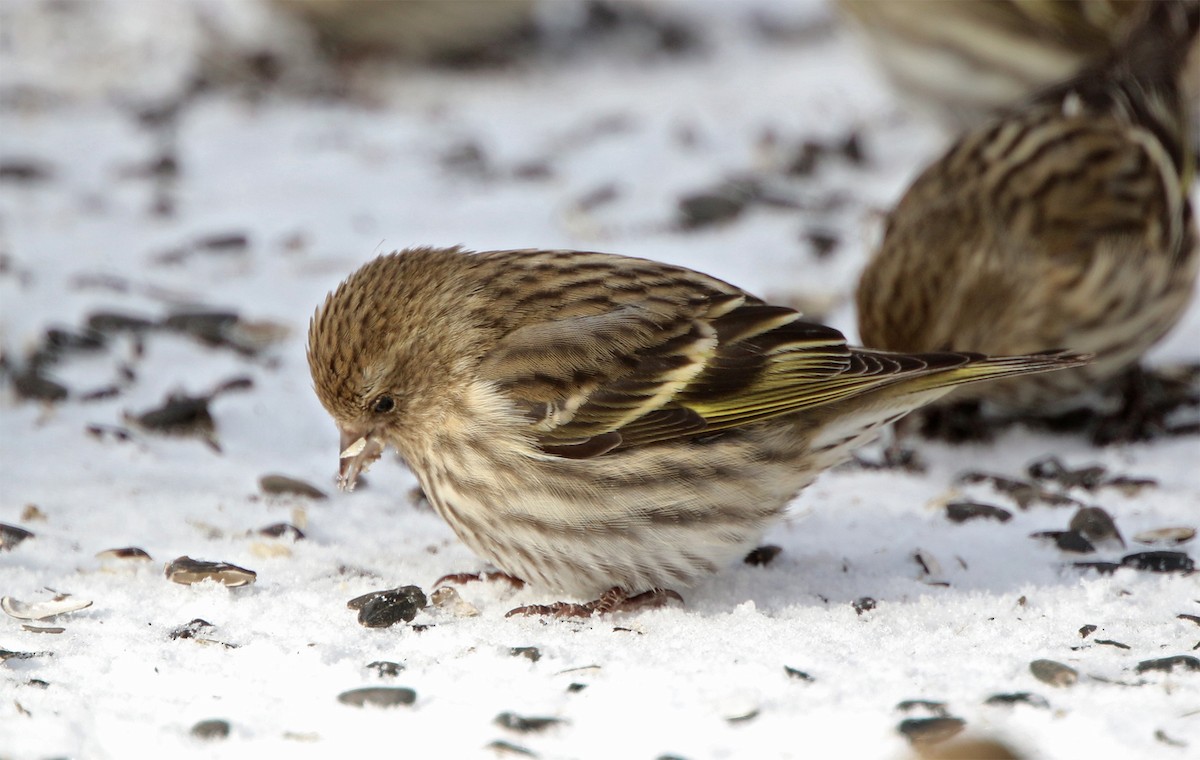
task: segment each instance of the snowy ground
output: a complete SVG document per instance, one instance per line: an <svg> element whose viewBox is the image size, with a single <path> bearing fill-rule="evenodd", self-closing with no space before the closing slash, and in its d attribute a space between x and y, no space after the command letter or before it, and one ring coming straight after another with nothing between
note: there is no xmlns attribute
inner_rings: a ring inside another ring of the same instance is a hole
<svg viewBox="0 0 1200 760"><path fill-rule="evenodd" d="M1193 435L1098 450L1081 438L1014 429L988 444L955 447L918 440L924 474L849 467L827 474L797 499L790 519L765 537L784 551L766 567L738 565L685 593L687 606L596 620L505 619L508 608L550 600L544 592L485 582L458 589L477 617L431 606L393 628L363 628L345 602L369 591L413 584L430 593L441 574L481 568L444 523L409 497L415 479L385 459L353 495L333 491L337 435L312 393L302 350L306 323L318 301L357 265L378 253L415 244L592 248L682 263L807 309L853 335L848 298L883 211L945 137L901 108L823 4L795 2L669 5L707 41L691 53L657 52L621 33L568 54L529 55L503 71L395 71L342 99L302 97L298 88L215 87L157 121L195 62L197 6L251 38L250 12L231 2L107 3L86 32L51 33L70 5L3 0L0 33L0 344L13 376L55 327L77 332L101 310L159 320L186 307L237 311L241 336L284 337L239 351L169 330L110 333L100 349L67 352L44 373L71 393L59 404L20 399L9 381L0 398L0 522L35 534L0 554L0 594L32 604L65 592L93 606L46 621L0 620L0 758L329 757L371 751L427 757L488 757L526 751L541 758L907 757L901 721L946 716L966 721L962 737L996 737L1027 758L1184 758L1200 749L1200 672L1137 670L1142 661L1192 653L1200 637L1197 576L1123 568L1106 575L1071 566L1152 549L1194 552L1193 544L1140 546L1134 534L1200 522L1200 440ZM968 469L1028 480L1027 465L1051 454L1073 468L1099 463L1109 475L1153 479L1142 488L1044 486L1111 513L1129 546L1101 543L1093 554L1067 554L1030 533L1066 529L1076 508L1035 500L1025 508L986 483L959 483ZM212 398L213 438L159 436L127 423L177 391L199 396L236 377L251 381ZM679 197L754 175L780 203L755 203L727 224L679 228ZM256 570L253 586L179 585L164 577L164 564L185 555ZM1200 308L1152 356L1161 364L1200 360ZM413 688L413 705L354 707L337 695L366 685ZM990 503L1013 513L1009 521L950 522L943 505L959 497ZM324 500L262 494L258 478L272 472L307 480L329 494ZM1078 683L1055 688L1030 672L1036 659L1054 660L1078 671ZM783 169L809 140L828 147L808 176L786 176ZM226 739L200 739L192 727L209 718L228 722ZM132 545L150 554L150 562L96 557L98 552ZM258 530L285 521L303 529L303 540L262 536ZM85 54L106 40L120 54L107 70ZM501 713L556 721L547 725L496 722ZM811 233L837 237L835 250L820 256ZM855 131L866 159L838 148ZM383 676L376 660L403 666Z"/></svg>

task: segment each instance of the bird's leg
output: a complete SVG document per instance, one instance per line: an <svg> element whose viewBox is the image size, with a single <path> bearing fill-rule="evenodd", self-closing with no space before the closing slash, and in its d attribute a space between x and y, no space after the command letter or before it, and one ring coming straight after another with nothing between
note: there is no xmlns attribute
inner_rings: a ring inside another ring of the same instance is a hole
<svg viewBox="0 0 1200 760"><path fill-rule="evenodd" d="M559 602L547 605L529 605L516 608L507 613L506 617L521 615L538 615L558 617L590 617L594 615L605 615L620 612L632 612L661 607L673 600L682 603L683 599L677 592L667 589L655 589L632 596L619 587L614 587L603 593L598 599L585 603L575 603Z"/></svg>
<svg viewBox="0 0 1200 760"><path fill-rule="evenodd" d="M924 437L954 443L973 441L988 441L993 437L997 424L985 418L978 401L972 400L935 406L923 411L921 433Z"/></svg>
<svg viewBox="0 0 1200 760"><path fill-rule="evenodd" d="M461 585L471 582L484 581L504 581L508 583L515 589L522 589L526 583L521 579L499 571L479 573L454 573L443 576L434 583L435 588L449 583Z"/></svg>
<svg viewBox="0 0 1200 760"><path fill-rule="evenodd" d="M1170 406L1163 403L1168 395L1164 382L1154 373L1143 368L1138 364L1117 380L1116 386L1120 399L1120 406L1118 410L1099 419L1093 433L1093 442L1098 445L1145 440L1150 440L1162 434L1166 428L1164 406Z"/></svg>

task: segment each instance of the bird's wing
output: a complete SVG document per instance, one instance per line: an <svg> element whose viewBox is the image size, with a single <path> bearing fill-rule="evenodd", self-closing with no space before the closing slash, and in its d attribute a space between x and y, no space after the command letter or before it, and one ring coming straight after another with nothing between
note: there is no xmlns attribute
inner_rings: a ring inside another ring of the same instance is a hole
<svg viewBox="0 0 1200 760"><path fill-rule="evenodd" d="M672 315L650 314L637 304L625 304L599 315L535 322L509 333L481 363L481 377L492 382L530 417L530 433L547 453L578 458L595 456L617 449L723 430L846 399L913 375L965 363L969 358L960 354L937 355L934 360L849 350L841 333L826 326L800 321L798 312L745 298L725 298L676 310Z"/></svg>

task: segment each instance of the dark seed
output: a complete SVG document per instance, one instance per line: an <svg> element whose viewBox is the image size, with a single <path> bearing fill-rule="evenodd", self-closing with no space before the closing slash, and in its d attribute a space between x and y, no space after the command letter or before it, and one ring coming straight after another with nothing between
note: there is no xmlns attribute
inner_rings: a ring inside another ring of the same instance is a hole
<svg viewBox="0 0 1200 760"><path fill-rule="evenodd" d="M231 731L231 727L228 721L219 719L202 720L197 723L191 728L190 733L195 737L206 740L215 740L227 738Z"/></svg>
<svg viewBox="0 0 1200 760"><path fill-rule="evenodd" d="M1044 697L1027 692L1015 692L1013 693L1001 693L992 695L985 700L985 704L992 705L1002 705L1025 704L1035 707L1049 709L1049 703Z"/></svg>
<svg viewBox="0 0 1200 760"><path fill-rule="evenodd" d="M732 221L742 214L748 204L748 198L729 192L712 191L692 194L681 198L678 203L679 218L678 223L684 229L690 230Z"/></svg>
<svg viewBox="0 0 1200 760"><path fill-rule="evenodd" d="M862 597L852 602L852 606L857 615L861 615L865 612L873 610L876 608L877 604L876 600L870 597Z"/></svg>
<svg viewBox="0 0 1200 760"><path fill-rule="evenodd" d="M169 434L179 434L201 432L210 432L216 427L208 407L209 400L207 396L195 397L179 394L171 394L161 406L130 418L134 422L147 430Z"/></svg>
<svg viewBox="0 0 1200 760"><path fill-rule="evenodd" d="M239 316L236 312L224 311L203 311L197 310L176 312L168 316L162 323L165 328L188 334L210 344L217 345L225 343L227 330L237 323Z"/></svg>
<svg viewBox="0 0 1200 760"><path fill-rule="evenodd" d="M33 538L35 534L27 530L17 526L0 523L0 551L8 551L13 549L18 545L29 538Z"/></svg>
<svg viewBox="0 0 1200 760"><path fill-rule="evenodd" d="M1032 463L1028 469L1030 476L1040 480L1051 480L1059 483L1066 487L1081 487L1089 490L1094 490L1105 483L1105 477L1108 471L1104 466L1096 465L1075 469L1070 469L1054 456Z"/></svg>
<svg viewBox="0 0 1200 760"><path fill-rule="evenodd" d="M499 753L504 753L535 757L535 753L528 749L503 740L496 740L488 743L487 748Z"/></svg>
<svg viewBox="0 0 1200 760"><path fill-rule="evenodd" d="M1113 646L1120 649L1131 650L1130 646L1123 643L1108 639L1096 639L1095 643L1099 645L1104 645Z"/></svg>
<svg viewBox="0 0 1200 760"><path fill-rule="evenodd" d="M1114 539L1123 547L1125 543L1118 530L1112 517L1103 509L1099 507L1081 507L1072 518L1069 524L1070 529L1093 541L1103 541Z"/></svg>
<svg viewBox="0 0 1200 760"><path fill-rule="evenodd" d="M1073 530L1067 531L1042 531L1031 534L1031 538L1052 540L1060 551L1076 553L1091 553L1095 551L1095 547L1079 533Z"/></svg>
<svg viewBox="0 0 1200 760"><path fill-rule="evenodd" d="M1145 489L1159 486L1158 481L1151 478L1124 476L1117 476L1107 480L1101 485L1116 488L1128 496L1133 496Z"/></svg>
<svg viewBox="0 0 1200 760"><path fill-rule="evenodd" d="M567 690L570 693L577 693L587 688L587 684L576 682L574 682L568 685Z"/></svg>
<svg viewBox="0 0 1200 760"><path fill-rule="evenodd" d="M898 729L913 745L925 745L939 743L951 738L964 730L966 724L963 719L955 717L935 717L929 718L905 719L899 724Z"/></svg>
<svg viewBox="0 0 1200 760"><path fill-rule="evenodd" d="M860 165L866 163L866 156L862 146L861 138L859 132L851 132L842 143L840 149L842 154L851 164Z"/></svg>
<svg viewBox="0 0 1200 760"><path fill-rule="evenodd" d="M1072 668L1058 662L1046 659L1039 659L1030 663L1030 670L1037 679L1043 682L1056 687L1066 687L1074 685L1078 680L1078 673Z"/></svg>
<svg viewBox="0 0 1200 760"><path fill-rule="evenodd" d="M8 182L25 183L44 181L50 178L54 174L48 165L35 159L17 158L8 158L0 160L0 181Z"/></svg>
<svg viewBox="0 0 1200 760"><path fill-rule="evenodd" d="M769 564L782 552L782 548L776 545L765 545L756 548L750 551L743 560L745 564L756 566L765 566Z"/></svg>
<svg viewBox="0 0 1200 760"><path fill-rule="evenodd" d="M187 639L192 639L197 637L201 633L214 628L213 624L200 618L196 618L189 622L172 630L169 635L172 640Z"/></svg>
<svg viewBox="0 0 1200 760"><path fill-rule="evenodd" d="M1012 513L999 507L983 503L964 501L957 501L946 504L946 517L953 522L960 523L974 519L990 519L1005 523L1012 518Z"/></svg>
<svg viewBox="0 0 1200 760"><path fill-rule="evenodd" d="M22 629L28 632L48 634L62 634L66 629L60 626L43 626L27 624L22 624Z"/></svg>
<svg viewBox="0 0 1200 760"><path fill-rule="evenodd" d="M52 652L45 651L37 652L27 652L15 651L4 649L0 649L0 662L10 660L18 660L31 659L36 657L49 656L53 656Z"/></svg>
<svg viewBox="0 0 1200 760"><path fill-rule="evenodd" d="M536 647L512 647L509 651L509 655L516 657L524 657L532 662L536 662L540 660L542 656L540 650Z"/></svg>
<svg viewBox="0 0 1200 760"><path fill-rule="evenodd" d="M90 402L114 398L122 393L122 387L115 385L109 385L81 394L79 399L84 402Z"/></svg>
<svg viewBox="0 0 1200 760"><path fill-rule="evenodd" d="M1108 562L1077 562L1072 565L1078 569L1093 570L1102 575L1110 575L1116 572L1122 566L1118 563Z"/></svg>
<svg viewBox="0 0 1200 760"><path fill-rule="evenodd" d="M195 248L219 253L234 252L241 252L249 246L249 237L243 233L222 233L203 237L194 242Z"/></svg>
<svg viewBox="0 0 1200 760"><path fill-rule="evenodd" d="M1200 625L1200 616L1189 614L1184 613L1177 615L1178 619L1189 621L1198 625Z"/></svg>
<svg viewBox="0 0 1200 760"><path fill-rule="evenodd" d="M808 673L785 665L785 672L789 678L810 682L814 682L815 678Z"/></svg>
<svg viewBox="0 0 1200 760"><path fill-rule="evenodd" d="M1190 655L1177 655L1169 657L1147 660L1138 663L1136 670L1138 674L1154 671L1173 672L1176 667L1189 671L1200 671L1200 659Z"/></svg>
<svg viewBox="0 0 1200 760"><path fill-rule="evenodd" d="M374 661L364 666L368 669L373 669L381 677L395 677L406 667L400 663L389 661Z"/></svg>
<svg viewBox="0 0 1200 760"><path fill-rule="evenodd" d="M165 570L166 577L173 582L188 585L211 580L231 588L253 584L257 577L254 571L225 562L196 560L183 555L169 563Z"/></svg>
<svg viewBox="0 0 1200 760"><path fill-rule="evenodd" d="M496 724L508 729L522 733L539 732L553 725L561 723L561 719L546 717L525 717L509 712L503 712L493 720Z"/></svg>
<svg viewBox="0 0 1200 760"><path fill-rule="evenodd" d="M254 387L254 382L252 378L248 376L237 376L223 381L215 387L210 395L213 397L227 392L249 390Z"/></svg>
<svg viewBox="0 0 1200 760"><path fill-rule="evenodd" d="M258 533L265 536L275 538L284 538L294 541L305 540L305 534L297 526L284 522L270 525L260 529Z"/></svg>
<svg viewBox="0 0 1200 760"><path fill-rule="evenodd" d="M427 605L427 597L420 588L412 585L374 592L353 599L346 605L352 609L358 609L358 622L365 627L380 628L389 627L400 622L410 622L416 617L417 613Z"/></svg>
<svg viewBox="0 0 1200 760"><path fill-rule="evenodd" d="M1148 551L1129 554L1122 558L1121 565L1125 567L1132 567L1138 570L1142 570L1162 573L1179 572L1191 572L1195 568L1195 563L1186 553L1173 551Z"/></svg>
<svg viewBox="0 0 1200 760"><path fill-rule="evenodd" d="M417 698L414 689L403 687L364 687L345 691L338 695L337 700L344 704L359 707L369 706L382 707L390 707L413 704Z"/></svg>
<svg viewBox="0 0 1200 760"><path fill-rule="evenodd" d="M826 150L823 145L815 141L810 140L803 143L790 162L785 170L788 175L804 177L812 175L816 170Z"/></svg>
<svg viewBox="0 0 1200 760"><path fill-rule="evenodd" d="M1097 626L1092 624L1086 624L1079 629L1079 634L1081 638L1086 638L1092 633L1097 630Z"/></svg>
<svg viewBox="0 0 1200 760"><path fill-rule="evenodd" d="M40 375L34 368L27 368L26 370L13 376L13 386L18 395L26 400L56 402L64 400L69 394L68 389L63 385Z"/></svg>
<svg viewBox="0 0 1200 760"><path fill-rule="evenodd" d="M806 232L805 237L812 248L814 255L819 259L824 259L836 251L840 243L840 238L836 233L828 231L814 229Z"/></svg>
<svg viewBox="0 0 1200 760"><path fill-rule="evenodd" d="M959 476L960 481L966 483L988 483L998 492L1012 498L1023 511L1036 503L1057 506L1077 505L1077 501L1069 497L1046 490L1033 483L981 472L966 472Z"/></svg>
<svg viewBox="0 0 1200 760"><path fill-rule="evenodd" d="M88 434L97 439L102 439L107 436L110 436L116 440L124 442L130 440L132 436L130 432L124 428L114 426L90 424L85 429Z"/></svg>
<svg viewBox="0 0 1200 760"><path fill-rule="evenodd" d="M746 713L726 718L726 721L731 724L746 723L756 718L759 714L759 710L755 709Z"/></svg>
<svg viewBox="0 0 1200 760"><path fill-rule="evenodd" d="M1163 730L1160 729L1155 731L1154 737L1158 741L1169 746L1176 747L1184 747L1188 746L1186 742L1172 738L1166 734Z"/></svg>
<svg viewBox="0 0 1200 760"><path fill-rule="evenodd" d="M43 341L45 348L54 353L79 352L91 352L103 349L106 343L104 336L97 331L87 329L83 332L77 332L61 328L51 328L46 331Z"/></svg>
<svg viewBox="0 0 1200 760"><path fill-rule="evenodd" d="M263 493L270 495L290 495L319 500L323 500L328 498L326 494L316 487L304 481L280 474L266 474L259 479L259 485Z"/></svg>

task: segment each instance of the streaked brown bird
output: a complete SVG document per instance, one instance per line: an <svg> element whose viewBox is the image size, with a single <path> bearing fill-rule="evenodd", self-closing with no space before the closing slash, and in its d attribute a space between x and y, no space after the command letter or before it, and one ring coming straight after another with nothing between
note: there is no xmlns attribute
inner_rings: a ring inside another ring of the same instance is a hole
<svg viewBox="0 0 1200 760"><path fill-rule="evenodd" d="M1193 169L1185 101L1179 87L1180 68L1197 34L1200 3L1155 3L1151 34L1135 34L1117 56L1007 115L968 133L921 173L889 215L882 242L861 277L856 296L860 331L864 344L893 351L977 350L989 354L1023 354L1056 347L1095 354L1095 362L1069 371L966 388L947 399L985 398L1022 412L1041 412L1068 398L1114 380L1175 325L1192 297L1200 261L1196 225L1188 198Z"/></svg>
<svg viewBox="0 0 1200 760"><path fill-rule="evenodd" d="M459 249L416 248L379 257L357 270L327 298L310 323L308 360L317 395L341 432L340 483L346 488L391 445L415 473L431 504L469 547L513 577L586 598L605 593L602 604L575 606L576 613L608 608L638 592L687 585L750 549L796 493L887 424L960 384L1075 366L1086 358L1059 354L1001 358L959 353L904 355L848 348L841 333L696 271L646 260L589 252L526 250L469 253Z"/></svg>
<svg viewBox="0 0 1200 760"><path fill-rule="evenodd" d="M1146 0L904 0L896 3L877 0L836 0L839 7L864 35L876 59L906 102L929 109L956 129L978 126L1046 88L1079 74L1082 70L1112 55L1132 30L1144 23L1154 3Z"/></svg>

